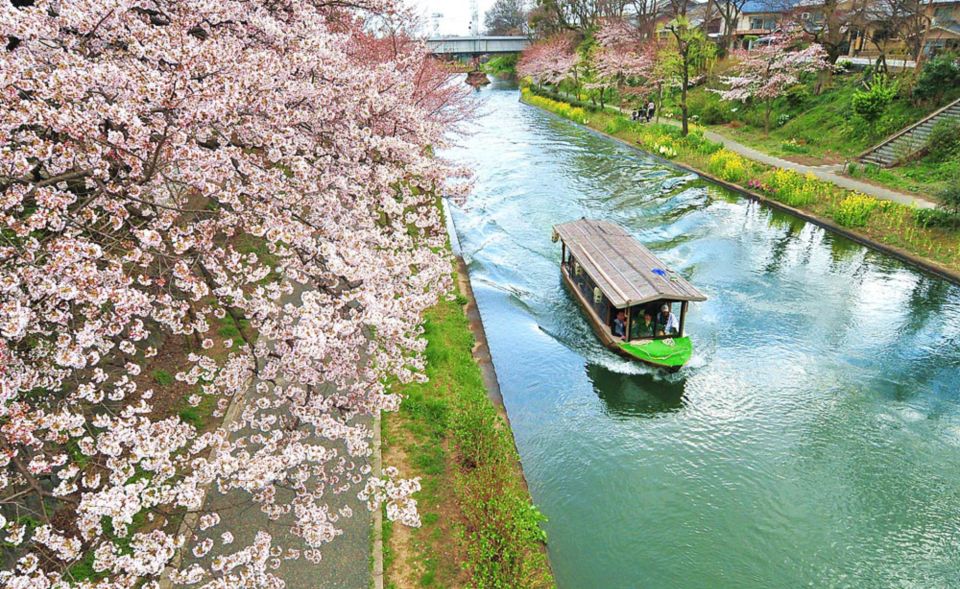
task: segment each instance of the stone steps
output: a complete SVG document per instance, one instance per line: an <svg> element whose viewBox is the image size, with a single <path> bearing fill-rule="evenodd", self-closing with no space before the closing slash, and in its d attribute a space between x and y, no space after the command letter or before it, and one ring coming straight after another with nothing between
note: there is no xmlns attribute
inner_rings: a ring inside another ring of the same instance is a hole
<svg viewBox="0 0 960 589"><path fill-rule="evenodd" d="M888 167L916 153L924 147L933 128L942 121L947 120L960 122L960 100L957 100L903 131L900 132L864 153L858 158L861 162L877 164L882 167Z"/></svg>

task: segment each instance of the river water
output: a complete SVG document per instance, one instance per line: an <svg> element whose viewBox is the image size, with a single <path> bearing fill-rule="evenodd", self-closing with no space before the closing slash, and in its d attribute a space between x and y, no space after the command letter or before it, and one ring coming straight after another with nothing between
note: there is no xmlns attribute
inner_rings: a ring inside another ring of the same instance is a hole
<svg viewBox="0 0 960 589"><path fill-rule="evenodd" d="M752 203L611 140L520 103L515 87L499 82L476 94L483 103L475 126L447 156L476 171L473 196L451 210L486 329L513 431L535 502L546 515L550 557L560 588L960 587L960 288L795 218ZM707 303L694 304L686 327L696 346L693 360L681 373L663 376L602 349L559 278L560 246L551 242L551 225L584 216L611 220L622 225L709 296Z"/></svg>

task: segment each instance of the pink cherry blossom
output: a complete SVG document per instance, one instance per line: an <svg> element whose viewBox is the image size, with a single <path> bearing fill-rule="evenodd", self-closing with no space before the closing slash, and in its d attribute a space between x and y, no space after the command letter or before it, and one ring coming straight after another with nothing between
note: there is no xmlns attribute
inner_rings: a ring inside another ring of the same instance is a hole
<svg viewBox="0 0 960 589"><path fill-rule="evenodd" d="M329 493L359 493L375 507L385 500L390 516L416 524L413 481L369 471L372 432L359 418L397 407L385 382L423 379L421 314L451 285L445 233L435 198L462 190L447 180L464 172L433 156L451 126L466 115L465 92L410 34L410 15L393 0L320 1L158 0L38 0L0 3L0 403L0 518L16 567L0 572L3 586L50 587L86 554L112 587L150 586L166 569L172 581L224 587L280 587L271 567L280 553L319 559L347 513L328 509ZM267 532L246 545L233 541L229 520L207 510L210 495L238 492L269 517L292 512L297 523L279 546ZM216 416L203 432L152 403L169 390L151 379L153 362L169 349L188 349L173 375L194 406L212 397ZM198 513L203 525L187 534L177 526L184 512ZM217 330L227 317L245 327L227 343ZM295 492L292 504L279 503L274 492L280 485ZM212 555L214 537L232 551ZM176 570L190 553L206 556ZM26 527L18 518L27 516L40 524Z"/></svg>

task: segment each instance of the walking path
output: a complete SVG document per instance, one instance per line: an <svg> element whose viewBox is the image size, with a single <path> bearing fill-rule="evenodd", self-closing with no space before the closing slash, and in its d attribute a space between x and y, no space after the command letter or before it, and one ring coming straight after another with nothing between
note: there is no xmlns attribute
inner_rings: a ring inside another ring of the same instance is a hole
<svg viewBox="0 0 960 589"><path fill-rule="evenodd" d="M843 188L860 192L881 199L919 208L935 208L937 203L925 198L896 191L858 180L842 174L845 164L832 164L816 166L805 165L770 155L731 139L714 131L704 128L704 135L707 139L722 144L728 149L750 159L772 166L796 171L802 174L811 173L819 179L833 183ZM658 118L658 122L679 127L681 122L672 119ZM615 105L606 105L606 108L619 112L625 116L630 116L627 111ZM561 93L572 99L573 95Z"/></svg>
<svg viewBox="0 0 960 589"><path fill-rule="evenodd" d="M382 550L378 544L379 513L371 514L365 503L358 499L356 486L341 494L328 485L323 497L333 516L352 511L351 517L339 517L336 526L344 532L321 548L322 558L318 564L301 557L296 559L281 559L279 568L270 572L284 581L286 589L371 589L382 589ZM204 511L221 516L220 531L230 531L235 541L226 547L217 541L213 550L199 560L187 549L178 568L184 569L194 562L202 561L208 564L216 557L230 555L237 546L251 545L258 532L266 532L272 537L273 545L285 548L304 548L303 540L291 533L297 521L292 511L273 519L267 516L245 491L233 490L225 494L210 488L204 503ZM380 437L375 435L373 455L366 459L351 456L343 443L328 443L307 426L300 427L308 433L307 443L320 444L357 463L358 470L365 462L378 472L380 468ZM235 420L246 407L256 402L261 395L254 381L227 411L224 426ZM277 505L291 504L296 493L284 485L276 485ZM350 421L349 425L364 425L379 433L379 420L362 415ZM195 514L188 517L181 528L181 534L196 529L198 518ZM290 304L298 304L303 288L297 288L287 298ZM257 433L245 427L232 435L247 436ZM172 585L165 578L161 589L172 589ZM305 483L309 487L318 484L317 480L310 480ZM189 549L194 542L188 542Z"/></svg>

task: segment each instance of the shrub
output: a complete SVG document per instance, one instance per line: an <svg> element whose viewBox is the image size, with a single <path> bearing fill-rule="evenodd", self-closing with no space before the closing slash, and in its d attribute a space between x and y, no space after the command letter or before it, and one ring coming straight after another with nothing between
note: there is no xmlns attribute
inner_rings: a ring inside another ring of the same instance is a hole
<svg viewBox="0 0 960 589"><path fill-rule="evenodd" d="M899 90L899 83L894 80L890 80L884 75L880 74L875 77L866 90L858 90L853 94L852 105L854 111L867 122L872 125L879 121Z"/></svg>
<svg viewBox="0 0 960 589"><path fill-rule="evenodd" d="M944 209L916 209L914 212L914 222L921 227L926 228L938 227L945 228L956 228L960 227L960 217L957 216Z"/></svg>
<svg viewBox="0 0 960 589"><path fill-rule="evenodd" d="M944 189L940 191L937 195L940 201L940 205L941 209L952 215L956 218L960 219L960 178L954 178L950 184Z"/></svg>
<svg viewBox="0 0 960 589"><path fill-rule="evenodd" d="M914 89L914 96L922 100L931 100L937 102L941 100L946 90L960 85L960 55L949 53L945 53L928 60L924 64Z"/></svg>
<svg viewBox="0 0 960 589"><path fill-rule="evenodd" d="M610 120L605 127L605 132L612 135L616 134L633 126L632 122L624 117L618 116Z"/></svg>
<svg viewBox="0 0 960 589"><path fill-rule="evenodd" d="M535 94L527 88L523 88L522 94L525 100L532 105L539 107L554 113L560 116L581 124L586 124L587 120L587 116L586 111L582 108L541 96Z"/></svg>
<svg viewBox="0 0 960 589"><path fill-rule="evenodd" d="M714 175L721 179L729 182L738 183L744 181L747 175L746 163L740 155L727 149L720 149L711 155L708 165L708 170Z"/></svg>
<svg viewBox="0 0 960 589"><path fill-rule="evenodd" d="M881 205L881 201L873 197L858 193L853 193L842 200L834 209L831 216L841 225L848 227L862 227L866 225L870 216L877 207Z"/></svg>
<svg viewBox="0 0 960 589"><path fill-rule="evenodd" d="M786 92L785 98L788 105L793 108L799 108L809 100L811 96L810 87L806 84L798 84Z"/></svg>
<svg viewBox="0 0 960 589"><path fill-rule="evenodd" d="M709 103L702 109L700 120L705 124L724 124L729 122L731 117L729 110L718 103Z"/></svg>
<svg viewBox="0 0 960 589"><path fill-rule="evenodd" d="M831 184L818 180L811 172L804 176L793 170L778 168L764 178L771 194L779 201L790 206L799 207L808 205L828 195L832 189Z"/></svg>
<svg viewBox="0 0 960 589"><path fill-rule="evenodd" d="M960 121L953 121L946 119L938 122L931 130L925 145L925 148L931 160L940 162L945 160L957 153L960 149Z"/></svg>

